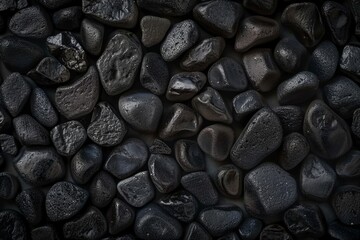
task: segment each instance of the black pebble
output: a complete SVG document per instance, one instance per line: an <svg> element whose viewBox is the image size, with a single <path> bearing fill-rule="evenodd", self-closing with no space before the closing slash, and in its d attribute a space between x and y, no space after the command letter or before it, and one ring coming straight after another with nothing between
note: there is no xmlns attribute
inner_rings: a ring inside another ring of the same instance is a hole
<svg viewBox="0 0 360 240"><path fill-rule="evenodd" d="M304 116L304 112L302 110L299 106L287 105L289 106L279 106L275 107L272 109L276 114L279 118L284 131L284 133L298 132L302 132L302 128Z"/></svg>
<svg viewBox="0 0 360 240"><path fill-rule="evenodd" d="M244 202L246 211L251 215L260 218L264 218L276 215L284 211L293 204L294 204L298 197L296 181L290 174L282 169L274 163L267 162L260 165L248 173L246 175L244 179Z"/></svg>
<svg viewBox="0 0 360 240"><path fill-rule="evenodd" d="M239 198L242 193L242 189L243 175L241 171L235 166L231 164L226 164L218 168L215 178L215 184L220 192L224 195L231 198Z"/></svg>
<svg viewBox="0 0 360 240"><path fill-rule="evenodd" d="M120 144L127 132L127 128L124 121L116 116L113 109L111 105L106 102L99 102L95 107L92 115L91 122L87 129L87 134L90 139L94 142L101 146L108 147L114 146Z"/></svg>
<svg viewBox="0 0 360 240"><path fill-rule="evenodd" d="M293 239L290 234L286 231L284 227L278 224L270 224L272 225L267 225L262 231L260 235L260 240L272 240L276 239L283 240L291 240Z"/></svg>
<svg viewBox="0 0 360 240"><path fill-rule="evenodd" d="M303 161L302 166L301 165L299 184L301 190L303 194L309 198L314 199L320 201L325 201L331 194L335 184L336 180L336 174L332 167L322 160L311 154Z"/></svg>
<svg viewBox="0 0 360 240"><path fill-rule="evenodd" d="M189 172L204 171L206 166L205 156L204 154L198 145L197 142L190 140L184 139L180 139L182 140L178 140L175 144L175 156L177 161L181 167L185 172Z"/></svg>
<svg viewBox="0 0 360 240"><path fill-rule="evenodd" d="M169 19L155 16L144 16L141 20L140 25L142 36L141 40L144 46L147 47L151 47L160 43L164 38L169 28L170 28L171 22Z"/></svg>
<svg viewBox="0 0 360 240"><path fill-rule="evenodd" d="M58 240L60 239L54 227L45 225L45 226L38 227L33 229L31 232L31 239L34 240Z"/></svg>
<svg viewBox="0 0 360 240"><path fill-rule="evenodd" d="M160 154L152 154L149 159L148 164L149 173L153 183L159 192L164 193L168 193L173 191L179 186L180 182L181 174L181 170L178 164L175 159L169 156L164 155Z"/></svg>
<svg viewBox="0 0 360 240"><path fill-rule="evenodd" d="M234 230L239 226L241 222L243 217L243 213L239 207L231 206L216 206L214 207L206 208L199 213L198 220L208 231L211 235L215 237L219 237L232 230Z"/></svg>
<svg viewBox="0 0 360 240"><path fill-rule="evenodd" d="M260 93L254 90L249 90L235 96L232 101L232 105L234 110L235 119L238 121L242 121L253 114L254 113L264 107L266 103Z"/></svg>
<svg viewBox="0 0 360 240"><path fill-rule="evenodd" d="M3 239L10 240L24 240L28 239L27 235L28 231L28 228L26 222L21 214L16 211L8 209L7 209L0 211L0 226L2 226L0 229L0 235Z"/></svg>
<svg viewBox="0 0 360 240"><path fill-rule="evenodd" d="M23 147L18 155L14 161L14 166L19 175L26 182L33 185L38 186L42 186L51 184L63 178L65 174L66 170L65 164L61 156L51 147Z"/></svg>
<svg viewBox="0 0 360 240"><path fill-rule="evenodd" d="M339 64L341 70L345 73L355 78L354 79L354 80L359 81L360 73L360 67L356 64L359 59L360 50L360 46L349 44L351 45L346 45L343 49L340 59Z"/></svg>
<svg viewBox="0 0 360 240"><path fill-rule="evenodd" d="M82 15L81 7L77 6L72 6L74 7L70 7L62 9L61 9L55 12L52 17L54 25L57 29L66 30L74 30L79 28L81 23Z"/></svg>
<svg viewBox="0 0 360 240"><path fill-rule="evenodd" d="M196 240L200 239L205 240L211 240L213 239L211 235L198 223L197 222L193 222L188 225L186 230L185 233L184 240Z"/></svg>
<svg viewBox="0 0 360 240"><path fill-rule="evenodd" d="M13 125L16 135L18 139L22 144L27 146L36 145L50 145L50 141L49 134L48 130L46 129L33 118L29 115L27 114L23 114L13 119Z"/></svg>
<svg viewBox="0 0 360 240"><path fill-rule="evenodd" d="M63 227L63 234L66 239L75 239L92 240L99 239L106 234L107 230L107 224L106 220L104 216L99 209L94 207L90 207L86 212L79 217L70 221L65 223Z"/></svg>
<svg viewBox="0 0 360 240"><path fill-rule="evenodd" d="M150 202L155 196L155 188L152 182L148 171L144 171L136 174L128 178L121 180L117 185L117 189L121 196L131 205L135 207L142 207L146 204Z"/></svg>
<svg viewBox="0 0 360 240"><path fill-rule="evenodd" d="M104 26L96 21L86 18L81 22L81 27L80 31L81 39L84 49L88 52L93 55L99 55L101 52L103 44L104 34Z"/></svg>
<svg viewBox="0 0 360 240"><path fill-rule="evenodd" d="M135 212L133 208L126 203L122 201L119 199L115 198L112 202L108 208L106 212L106 216L108 224L108 230L110 234L114 235L118 234L128 228L132 225L135 219Z"/></svg>
<svg viewBox="0 0 360 240"><path fill-rule="evenodd" d="M297 40L294 38L288 37L280 40L277 44L274 50L274 58L279 67L284 71L290 73L294 73L300 70L305 66L307 59L307 51L305 47Z"/></svg>
<svg viewBox="0 0 360 240"><path fill-rule="evenodd" d="M352 178L359 177L360 175L360 151L356 150L351 150L346 154L339 159L336 164L336 172L338 176L348 178Z"/></svg>
<svg viewBox="0 0 360 240"><path fill-rule="evenodd" d="M38 63L36 67L28 72L27 75L33 80L37 83L41 85L52 85L66 82L70 80L70 71L55 58L53 57L45 57Z"/></svg>
<svg viewBox="0 0 360 240"><path fill-rule="evenodd" d="M95 175L91 180L89 188L90 198L93 205L99 208L102 208L108 205L113 200L115 196L117 191L116 187L116 183L113 177L108 173L104 171L101 171Z"/></svg>
<svg viewBox="0 0 360 240"><path fill-rule="evenodd" d="M181 178L181 183L185 190L186 190L193 194L201 204L206 205L213 205L217 203L219 197L215 187L214 186L210 178L206 172L200 171L198 172L188 173Z"/></svg>
<svg viewBox="0 0 360 240"><path fill-rule="evenodd" d="M346 185L338 188L335 192L332 198L332 206L334 210L336 215L341 222L347 225L360 225L360 219L359 217L360 213L360 187L353 185Z"/></svg>
<svg viewBox="0 0 360 240"><path fill-rule="evenodd" d="M70 163L70 170L72 177L76 182L80 184L84 184L88 182L101 167L103 159L103 155L101 147L95 144L88 144L84 146L75 154Z"/></svg>
<svg viewBox="0 0 360 240"><path fill-rule="evenodd" d="M258 48L247 52L243 55L243 64L250 82L255 89L256 90L262 92L269 92L278 85L281 76L281 72L276 64L271 50L267 49Z"/></svg>
<svg viewBox="0 0 360 240"><path fill-rule="evenodd" d="M58 120L58 115L52 104L44 91L40 88L36 88L32 90L32 91L30 99L30 105L31 115L41 124L45 127L49 127L49 128L53 127L57 124Z"/></svg>
<svg viewBox="0 0 360 240"><path fill-rule="evenodd" d="M167 88L170 77L169 69L166 62L162 58L160 54L153 52L149 52L143 57L140 74L140 82L143 87L147 89L151 92L156 95L163 95Z"/></svg>
<svg viewBox="0 0 360 240"><path fill-rule="evenodd" d="M246 240L256 240L259 235L262 229L263 225L263 223L258 219L250 217L249 217L245 219L241 224L238 231L239 234L241 239Z"/></svg>
<svg viewBox="0 0 360 240"><path fill-rule="evenodd" d="M82 210L86 203L89 197L89 193L84 189L77 186L69 182L62 181L64 182L59 182L53 185L49 190L46 196L45 206L47 215L51 221L59 221L69 219L75 215Z"/></svg>
<svg viewBox="0 0 360 240"><path fill-rule="evenodd" d="M149 150L151 154L160 154L171 155L172 151L172 150L165 142L161 140L156 138L153 142L151 146L149 146Z"/></svg>
<svg viewBox="0 0 360 240"><path fill-rule="evenodd" d="M245 73L241 64L234 59L229 57L223 57L211 66L208 72L208 81L211 87L218 90L222 91L239 92L246 90L248 86L248 82L247 77Z"/></svg>
<svg viewBox="0 0 360 240"><path fill-rule="evenodd" d="M146 163L148 159L149 153L148 149L146 145L142 140L134 138L129 138L120 145L114 148L108 157L106 162L104 168L118 179L123 179L129 177L134 174L142 168Z"/></svg>
<svg viewBox="0 0 360 240"><path fill-rule="evenodd" d="M0 199L10 200L14 198L15 198L20 187L19 182L16 176L11 173L5 172L1 172L0 175Z"/></svg>
<svg viewBox="0 0 360 240"><path fill-rule="evenodd" d="M13 73L7 77L3 82L0 87L0 91L2 102L10 114L14 117L20 114L22 110L27 103L30 96L31 91L31 87L27 81L26 77L18 73Z"/></svg>
<svg viewBox="0 0 360 240"><path fill-rule="evenodd" d="M275 113L268 108L262 108L251 118L232 147L230 154L230 157L233 163L239 167L248 170L254 167L264 160L266 157L279 148L281 144L283 136L283 132L281 124L279 119Z"/></svg>
<svg viewBox="0 0 360 240"><path fill-rule="evenodd" d="M134 225L134 229L135 233L138 238L147 240L154 239L172 239L176 240L181 238L183 229L181 224L177 220L173 218L165 212L158 206L152 203L146 206L137 212L137 213Z"/></svg>
<svg viewBox="0 0 360 240"><path fill-rule="evenodd" d="M38 189L26 189L19 193L16 198L16 204L28 222L35 225L39 224L42 219L44 218L45 214L44 208L45 204L45 197L42 191Z"/></svg>

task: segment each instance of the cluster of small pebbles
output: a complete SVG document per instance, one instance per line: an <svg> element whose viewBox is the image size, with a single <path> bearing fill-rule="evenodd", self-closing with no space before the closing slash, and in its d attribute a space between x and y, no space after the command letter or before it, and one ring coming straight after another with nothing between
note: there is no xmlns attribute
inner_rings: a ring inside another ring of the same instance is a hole
<svg viewBox="0 0 360 240"><path fill-rule="evenodd" d="M329 1L319 0L309 2L290 0L0 0L0 240L55 240L64 239L87 240L178 240L256 240L325 239L360 240L360 0Z"/></svg>

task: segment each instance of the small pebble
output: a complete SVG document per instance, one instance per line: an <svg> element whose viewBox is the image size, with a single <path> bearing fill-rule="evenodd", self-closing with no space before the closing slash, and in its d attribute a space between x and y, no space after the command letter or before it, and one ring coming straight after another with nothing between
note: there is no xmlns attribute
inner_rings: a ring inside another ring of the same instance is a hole
<svg viewBox="0 0 360 240"><path fill-rule="evenodd" d="M360 76L360 68L356 63L358 60L359 62L360 47L356 45L346 45L343 49L340 59L339 64L341 70L345 73L355 78L356 81Z"/></svg>
<svg viewBox="0 0 360 240"><path fill-rule="evenodd" d="M81 7L77 6L73 6L73 7L64 8L59 10L54 13L52 18L53 20L54 26L58 29L65 30L69 30L69 31L77 29L80 27L82 18L82 12Z"/></svg>
<svg viewBox="0 0 360 240"><path fill-rule="evenodd" d="M84 49L89 53L96 56L100 54L102 49L104 36L104 26L96 21L86 18L81 22L81 27L80 31L81 39Z"/></svg>
<svg viewBox="0 0 360 240"><path fill-rule="evenodd" d="M30 106L31 114L39 123L45 127L51 128L55 126L58 122L59 118L58 119L58 114L54 108L47 95L41 88L36 88L32 90L32 91L30 99Z"/></svg>
<svg viewBox="0 0 360 240"><path fill-rule="evenodd" d="M180 139L182 140L178 140L175 144L175 156L177 161L181 167L185 172L189 172L204 171L206 166L205 156L204 154L198 145L197 142L190 140L184 139Z"/></svg>
<svg viewBox="0 0 360 240"><path fill-rule="evenodd" d="M142 36L141 40L144 46L149 48L160 43L164 38L167 32L170 27L171 23L167 18L163 18L154 16L144 16L141 20L140 25Z"/></svg>
<svg viewBox="0 0 360 240"><path fill-rule="evenodd" d="M254 90L248 90L235 96L232 101L232 105L234 110L235 119L238 121L242 121L256 112L262 108L266 106L263 98L260 93Z"/></svg>
<svg viewBox="0 0 360 240"><path fill-rule="evenodd" d="M289 105L287 106L278 106L271 109L275 112L279 119L282 125L284 133L287 134L293 132L302 132L304 113L300 107L298 106Z"/></svg>
<svg viewBox="0 0 360 240"><path fill-rule="evenodd" d="M0 172L0 199L10 200L16 197L18 191L20 187L19 182L16 176L11 173L5 172Z"/></svg>
<svg viewBox="0 0 360 240"><path fill-rule="evenodd" d="M112 176L108 173L104 171L101 171L95 175L92 179L90 183L89 189L90 199L93 205L99 208L102 208L110 204L110 203L114 198L116 194L116 183Z"/></svg>
<svg viewBox="0 0 360 240"><path fill-rule="evenodd" d="M131 226L133 223L135 219L135 212L133 208L126 203L122 201L119 199L115 198L110 205L107 211L106 212L106 217L108 224L108 230L111 235L115 235L120 233Z"/></svg>
<svg viewBox="0 0 360 240"><path fill-rule="evenodd" d="M345 185L338 188L335 192L332 198L332 206L335 213L339 220L344 224L353 226L354 225L360 225L360 219L359 217L360 213L360 204L359 206L360 198L360 187L353 185Z"/></svg>
<svg viewBox="0 0 360 240"><path fill-rule="evenodd" d="M16 135L18 139L22 144L27 146L36 145L49 145L50 143L49 133L47 129L46 129L28 114L23 114L13 119L13 125L15 132Z"/></svg>
<svg viewBox="0 0 360 240"><path fill-rule="evenodd" d="M224 195L231 198L239 198L242 193L242 189L243 175L241 171L235 166L232 164L226 164L218 168L215 178L215 184L220 192Z"/></svg>
<svg viewBox="0 0 360 240"><path fill-rule="evenodd" d="M274 58L278 66L284 71L290 73L295 73L303 69L307 61L308 54L306 49L299 41L294 38L282 38L277 44L274 50Z"/></svg>

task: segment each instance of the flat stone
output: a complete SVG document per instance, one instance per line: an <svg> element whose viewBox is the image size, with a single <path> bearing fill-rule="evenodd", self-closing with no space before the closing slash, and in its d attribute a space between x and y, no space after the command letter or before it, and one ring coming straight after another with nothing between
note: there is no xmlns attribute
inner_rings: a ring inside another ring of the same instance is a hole
<svg viewBox="0 0 360 240"><path fill-rule="evenodd" d="M351 130L354 135L358 138L360 138L360 112L359 108L355 110L353 114L352 124L351 125Z"/></svg>
<svg viewBox="0 0 360 240"><path fill-rule="evenodd" d="M142 18L140 24L142 35L141 41L145 47L151 47L160 43L164 38L167 32L170 27L171 23L167 18L163 18L155 16L151 16L147 15Z"/></svg>
<svg viewBox="0 0 360 240"><path fill-rule="evenodd" d="M10 128L12 124L12 120L8 112L2 107L0 107L0 132L5 132Z"/></svg>

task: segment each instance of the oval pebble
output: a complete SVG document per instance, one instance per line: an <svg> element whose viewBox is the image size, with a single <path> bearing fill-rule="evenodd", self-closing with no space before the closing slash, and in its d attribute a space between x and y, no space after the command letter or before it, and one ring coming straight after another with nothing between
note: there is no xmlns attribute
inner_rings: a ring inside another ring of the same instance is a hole
<svg viewBox="0 0 360 240"><path fill-rule="evenodd" d="M11 173L5 172L1 172L0 175L0 199L10 200L16 197L18 191L20 186L19 187L19 182L16 176Z"/></svg>
<svg viewBox="0 0 360 240"><path fill-rule="evenodd" d="M181 167L185 172L192 172L201 171L205 170L206 165L205 156L204 154L198 145L197 142L190 140L184 139L182 139L175 142L175 156L177 161Z"/></svg>
<svg viewBox="0 0 360 240"><path fill-rule="evenodd" d="M107 211L106 212L106 217L108 224L108 230L111 235L115 235L118 234L128 228L132 225L135 219L135 212L133 208L126 203L122 201L119 199L115 198L110 205Z"/></svg>

